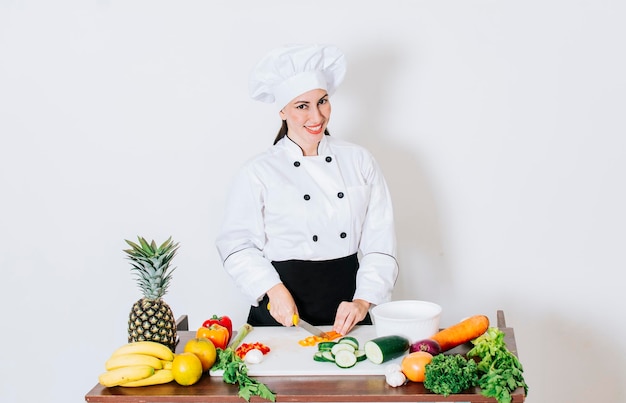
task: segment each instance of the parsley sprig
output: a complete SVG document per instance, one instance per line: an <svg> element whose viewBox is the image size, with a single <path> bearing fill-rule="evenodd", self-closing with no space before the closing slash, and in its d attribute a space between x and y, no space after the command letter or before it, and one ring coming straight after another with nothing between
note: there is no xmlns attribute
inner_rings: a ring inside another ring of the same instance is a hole
<svg viewBox="0 0 626 403"><path fill-rule="evenodd" d="M230 384L237 384L239 388L238 396L249 402L252 396L257 396L275 402L276 396L266 385L248 376L248 369L244 361L236 355L235 351L238 346L246 335L252 330L252 325L246 324L239 330L237 337L233 341L230 346L225 349L217 348L218 356L218 360L214 367L217 370L223 370L223 381Z"/></svg>
<svg viewBox="0 0 626 403"><path fill-rule="evenodd" d="M468 360L460 354L453 354L449 355L439 354L434 356L431 362L426 365L425 378L423 384L425 388L433 392L447 397L451 394L457 394L477 384L478 380L477 363L473 360Z"/></svg>
<svg viewBox="0 0 626 403"><path fill-rule="evenodd" d="M473 347L467 354L468 359L474 357L479 358L478 367L479 375L478 385L481 389L481 393L485 396L490 397L494 397L500 403L511 403L511 392L520 387L524 388L526 396L528 392L528 386L525 381L523 375L523 369L522 365L516 356L508 350L504 341L504 333L499 329L491 326L484 334L472 341Z"/></svg>

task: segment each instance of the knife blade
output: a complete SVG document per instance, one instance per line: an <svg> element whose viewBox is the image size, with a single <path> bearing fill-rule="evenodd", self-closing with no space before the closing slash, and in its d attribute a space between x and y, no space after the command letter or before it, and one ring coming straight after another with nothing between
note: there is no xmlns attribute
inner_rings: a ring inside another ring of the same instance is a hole
<svg viewBox="0 0 626 403"><path fill-rule="evenodd" d="M328 335L324 331L299 318L298 315L294 314L293 319L293 324L296 326L300 327L313 335L321 337L328 338Z"/></svg>
<svg viewBox="0 0 626 403"><path fill-rule="evenodd" d="M299 318L298 314L294 314L292 318L292 322L294 326L298 326L307 331L313 335L326 338L329 338L327 333L305 321ZM269 311L270 307L270 303L268 303L267 308Z"/></svg>

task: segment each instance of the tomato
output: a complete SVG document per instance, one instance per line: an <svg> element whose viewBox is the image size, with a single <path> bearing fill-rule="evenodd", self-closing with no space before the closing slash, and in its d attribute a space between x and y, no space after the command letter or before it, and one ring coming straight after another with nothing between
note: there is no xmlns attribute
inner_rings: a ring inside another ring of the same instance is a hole
<svg viewBox="0 0 626 403"><path fill-rule="evenodd" d="M405 356L402 360L401 365L401 369L404 374L410 381L417 382L423 382L425 378L425 369L426 365L432 361L433 355L427 352L423 351L416 351Z"/></svg>

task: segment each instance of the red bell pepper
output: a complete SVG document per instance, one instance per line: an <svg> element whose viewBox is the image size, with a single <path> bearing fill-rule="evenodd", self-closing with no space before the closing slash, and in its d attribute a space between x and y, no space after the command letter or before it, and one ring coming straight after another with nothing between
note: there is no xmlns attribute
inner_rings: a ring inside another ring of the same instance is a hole
<svg viewBox="0 0 626 403"><path fill-rule="evenodd" d="M269 347L259 342L255 342L253 343L244 343L239 346L236 350L235 352L237 356L244 360L246 353L253 349L257 349L263 353L264 355L268 353L271 349Z"/></svg>
<svg viewBox="0 0 626 403"><path fill-rule="evenodd" d="M232 337L232 323L231 319L227 316L222 316L218 317L217 315L213 315L213 316L205 321L202 325L204 327L209 327L213 324L217 324L219 325L227 328L229 336L228 339L229 342Z"/></svg>
<svg viewBox="0 0 626 403"><path fill-rule="evenodd" d="M196 333L197 338L204 337L208 339L213 343L215 347L224 350L228 344L229 340L229 334L227 328L218 324L214 323L207 327L202 326L198 329Z"/></svg>

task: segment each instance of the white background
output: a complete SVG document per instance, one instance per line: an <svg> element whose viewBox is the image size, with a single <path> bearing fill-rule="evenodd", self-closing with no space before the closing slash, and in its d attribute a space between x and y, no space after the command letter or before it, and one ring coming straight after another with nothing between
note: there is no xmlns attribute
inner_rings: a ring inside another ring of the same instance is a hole
<svg viewBox="0 0 626 403"><path fill-rule="evenodd" d="M264 1L0 0L0 234L1 306L0 402L31 402L35 394L50 403L80 402L95 384L110 351L126 341L126 322L131 305L140 297L122 250L137 234L161 242L171 235L180 245L173 282L165 299L177 315L189 314L192 329L213 313L230 315L238 327L245 319L247 306L221 268L214 243L232 173L248 158L270 146L280 122L274 107L248 100L247 76L254 63L272 47L295 42L333 43L344 49L350 68L345 82L333 98L332 135L366 145L377 158L389 182L396 211L401 272L393 299L428 299L444 306L442 325L447 326L468 315L485 312L495 324L495 310L502 309L515 332L532 403L625 401L626 335L622 272L626 267L625 112L625 3L607 0L477 1Z"/></svg>

